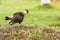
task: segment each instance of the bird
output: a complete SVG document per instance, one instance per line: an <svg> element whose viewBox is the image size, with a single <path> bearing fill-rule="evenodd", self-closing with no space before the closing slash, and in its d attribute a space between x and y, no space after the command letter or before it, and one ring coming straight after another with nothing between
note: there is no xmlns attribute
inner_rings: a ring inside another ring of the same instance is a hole
<svg viewBox="0 0 60 40"><path fill-rule="evenodd" d="M23 22L25 15L29 13L29 10L27 9L23 10L25 11L20 12L16 12L11 16L5 16L5 20L9 20L11 21L7 24L12 25L16 23L22 24L21 23Z"/></svg>

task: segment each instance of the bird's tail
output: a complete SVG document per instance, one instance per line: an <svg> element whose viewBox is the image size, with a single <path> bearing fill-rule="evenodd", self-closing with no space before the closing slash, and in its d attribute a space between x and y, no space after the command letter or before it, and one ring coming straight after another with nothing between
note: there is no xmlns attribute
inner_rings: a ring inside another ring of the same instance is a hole
<svg viewBox="0 0 60 40"><path fill-rule="evenodd" d="M6 15L5 20L11 20L11 17L7 16Z"/></svg>

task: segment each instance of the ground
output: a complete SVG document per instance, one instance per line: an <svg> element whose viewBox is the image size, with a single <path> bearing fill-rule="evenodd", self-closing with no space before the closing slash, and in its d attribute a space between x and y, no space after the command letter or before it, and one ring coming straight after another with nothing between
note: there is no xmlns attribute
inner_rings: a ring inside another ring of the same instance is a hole
<svg viewBox="0 0 60 40"><path fill-rule="evenodd" d="M0 29L0 40L60 40L60 29L52 27L46 28L45 28L40 25L41 26L34 25L36 26L27 26L19 25L21 26L16 26L14 27L10 26L3 28Z"/></svg>

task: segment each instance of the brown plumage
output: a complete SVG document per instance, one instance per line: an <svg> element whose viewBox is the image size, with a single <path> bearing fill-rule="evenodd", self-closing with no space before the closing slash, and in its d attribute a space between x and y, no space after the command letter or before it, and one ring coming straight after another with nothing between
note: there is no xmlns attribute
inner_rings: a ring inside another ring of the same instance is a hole
<svg viewBox="0 0 60 40"><path fill-rule="evenodd" d="M22 24L21 23L23 20L25 15L29 13L28 12L30 11L26 10L22 12L18 12L14 13L12 17L7 16L6 15L5 20L10 20L9 24L12 25L16 23Z"/></svg>

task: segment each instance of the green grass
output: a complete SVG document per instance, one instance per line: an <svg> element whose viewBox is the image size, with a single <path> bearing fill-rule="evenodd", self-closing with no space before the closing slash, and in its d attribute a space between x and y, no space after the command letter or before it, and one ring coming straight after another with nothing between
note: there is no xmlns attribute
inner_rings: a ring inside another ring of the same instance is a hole
<svg viewBox="0 0 60 40"><path fill-rule="evenodd" d="M40 6L40 0L2 0L0 7L0 25L3 26L7 26L9 21L5 21L4 18L5 16L9 16L14 15L12 14L18 11L23 11L25 9L29 9L30 10L29 14L25 16L24 21L23 20L22 25L45 25L43 26L53 25L57 26L60 25L60 20L56 19L60 16L60 4L59 3L53 4L51 4L51 7L53 8L49 8L46 6L47 7L43 6L45 7ZM16 25L18 25L17 23Z"/></svg>

